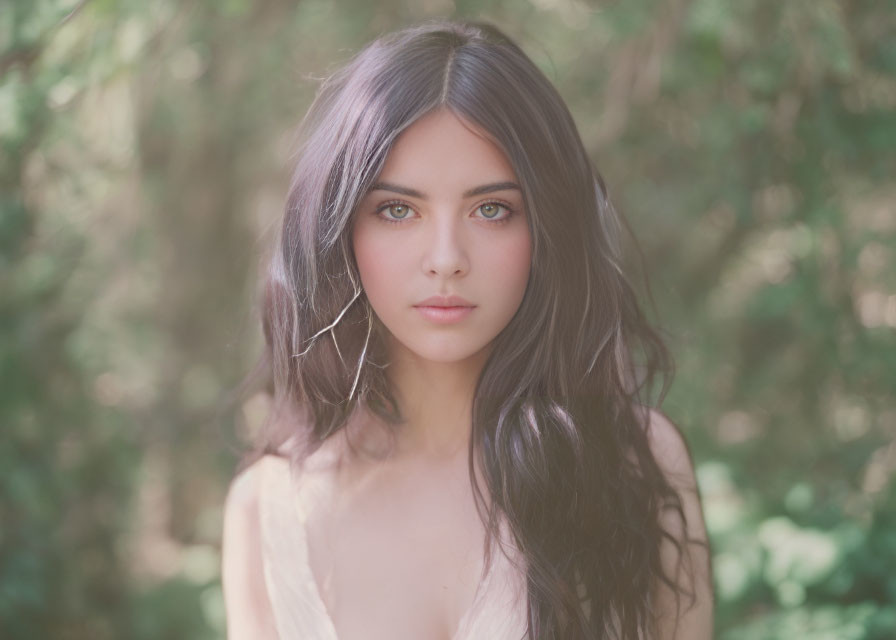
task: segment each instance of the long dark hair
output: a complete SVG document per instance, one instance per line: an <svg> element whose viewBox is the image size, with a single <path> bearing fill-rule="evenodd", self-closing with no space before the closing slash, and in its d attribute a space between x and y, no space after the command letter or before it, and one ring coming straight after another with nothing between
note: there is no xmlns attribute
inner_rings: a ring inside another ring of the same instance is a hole
<svg viewBox="0 0 896 640"><path fill-rule="evenodd" d="M621 250L624 222L611 205L605 184L589 159L568 109L554 87L518 46L494 26L476 22L432 21L379 38L323 83L302 124L301 145L280 233L265 279L262 314L266 349L255 371L269 375L275 405L257 453L281 450L287 440L295 441L294 461L302 460L345 424L355 409L364 405L391 424L401 423L401 413L383 370L386 363L383 329L363 294L349 234L356 206L377 177L398 134L433 109L446 108L483 131L505 152L520 182L532 238L532 265L527 289L517 314L497 337L475 388L469 465L476 503L491 541L504 517L525 560L529 634L533 638L640 638L652 636L654 620L652 593L659 582L681 592L673 575L664 573L659 550L664 538L673 542L682 563L688 550L660 525L659 513L670 508L684 521L680 498L666 480L648 446L646 407L660 380L660 403L673 373L671 359L659 336L648 324L623 269ZM479 487L473 471L477 455L486 487Z"/></svg>

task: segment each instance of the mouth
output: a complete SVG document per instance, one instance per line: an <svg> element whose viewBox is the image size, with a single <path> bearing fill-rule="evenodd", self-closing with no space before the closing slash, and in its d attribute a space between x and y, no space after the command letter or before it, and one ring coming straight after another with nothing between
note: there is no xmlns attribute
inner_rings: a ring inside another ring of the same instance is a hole
<svg viewBox="0 0 896 640"><path fill-rule="evenodd" d="M473 306L458 306L416 305L415 308L428 320L440 324L457 322L463 319L469 315L475 307Z"/></svg>
<svg viewBox="0 0 896 640"><path fill-rule="evenodd" d="M445 295L436 295L428 298L413 306L420 307L451 308L471 308L476 306L471 302L459 296L455 295L443 296Z"/></svg>
<svg viewBox="0 0 896 640"><path fill-rule="evenodd" d="M415 305L415 308L422 309L443 309L447 310L456 309L472 309L476 307L473 305Z"/></svg>

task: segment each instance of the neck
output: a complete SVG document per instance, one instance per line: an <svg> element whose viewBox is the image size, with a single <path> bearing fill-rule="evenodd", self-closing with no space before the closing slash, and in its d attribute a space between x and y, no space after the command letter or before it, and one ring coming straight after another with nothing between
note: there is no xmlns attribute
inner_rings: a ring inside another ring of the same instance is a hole
<svg viewBox="0 0 896 640"><path fill-rule="evenodd" d="M472 406L476 383L489 352L484 349L464 360L453 362L435 362L423 359L401 345L393 349L387 372L405 421L397 433L395 452L399 455L417 456L444 459L467 454L472 429Z"/></svg>

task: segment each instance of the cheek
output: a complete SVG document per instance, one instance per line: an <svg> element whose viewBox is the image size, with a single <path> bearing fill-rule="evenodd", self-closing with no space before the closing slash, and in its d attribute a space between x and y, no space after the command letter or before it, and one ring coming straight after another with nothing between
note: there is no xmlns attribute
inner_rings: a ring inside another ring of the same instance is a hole
<svg viewBox="0 0 896 640"><path fill-rule="evenodd" d="M492 245L487 253L488 259L487 269L494 275L493 282L495 288L500 290L504 295L514 299L508 301L517 304L521 299L527 285L530 271L532 247L529 233L520 233L512 237L508 237L498 246Z"/></svg>
<svg viewBox="0 0 896 640"><path fill-rule="evenodd" d="M353 238L353 248L363 287L368 298L373 304L392 293L394 296L397 275L401 273L400 256L394 249L394 245L390 250L383 237L362 226L355 231Z"/></svg>

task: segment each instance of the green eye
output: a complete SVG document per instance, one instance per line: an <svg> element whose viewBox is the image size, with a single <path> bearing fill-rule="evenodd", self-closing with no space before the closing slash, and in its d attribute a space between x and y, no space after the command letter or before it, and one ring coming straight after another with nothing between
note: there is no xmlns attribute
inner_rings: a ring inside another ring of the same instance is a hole
<svg viewBox="0 0 896 640"><path fill-rule="evenodd" d="M479 209L483 214L486 218L492 218L499 214L501 206L493 203L487 203L480 206Z"/></svg>
<svg viewBox="0 0 896 640"><path fill-rule="evenodd" d="M392 204L388 208L389 213L393 215L394 218L402 219L406 217L408 213L409 209L406 205L398 204Z"/></svg>

